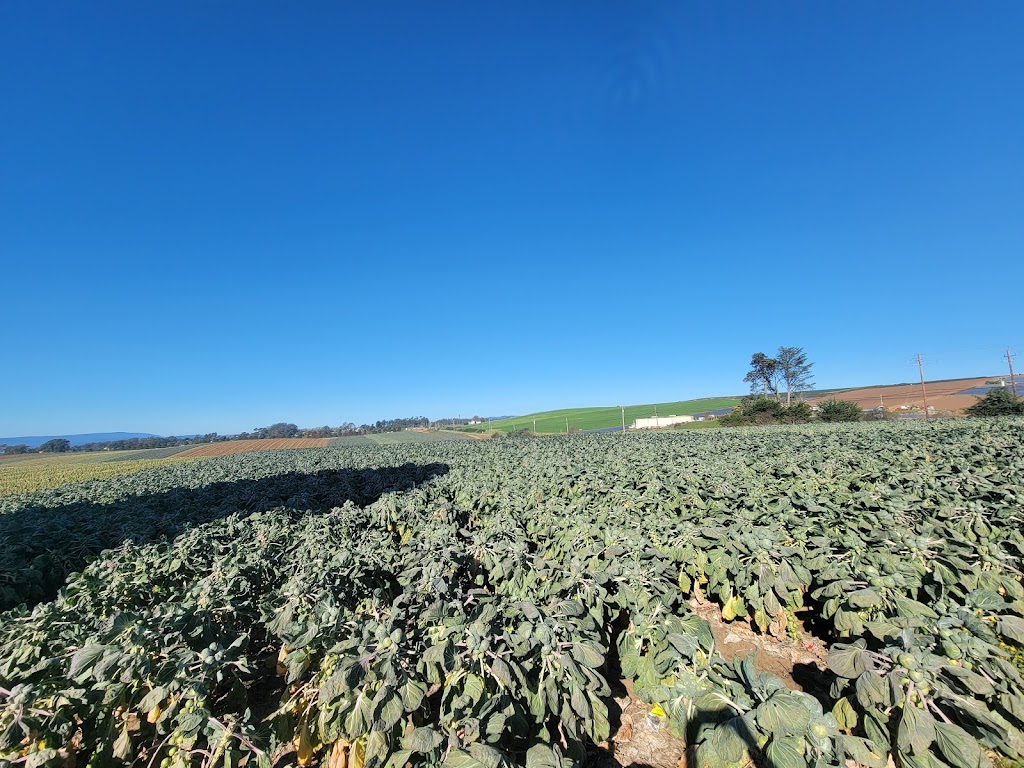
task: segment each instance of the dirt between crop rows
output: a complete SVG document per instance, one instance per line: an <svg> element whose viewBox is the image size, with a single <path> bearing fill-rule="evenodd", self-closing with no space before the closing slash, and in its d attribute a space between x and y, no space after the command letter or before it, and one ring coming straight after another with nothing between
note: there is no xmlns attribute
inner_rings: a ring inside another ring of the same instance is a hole
<svg viewBox="0 0 1024 768"><path fill-rule="evenodd" d="M276 439L237 440L198 446L176 454L176 458L192 458L218 456L257 451L302 448L323 448L328 446L331 438L282 438Z"/></svg>
<svg viewBox="0 0 1024 768"><path fill-rule="evenodd" d="M779 639L755 632L745 621L724 622L718 605L694 598L690 603L694 612L709 622L718 652L728 661L746 657L753 653L757 670L774 674L793 690L800 690L812 695L828 693L824 673L827 650L821 641L800 627L795 638ZM613 701L619 712L610 713L611 723L619 722L610 740L589 764L594 768L685 768L688 763L686 745L672 734L664 722L651 714L651 708L635 697L629 681L622 680Z"/></svg>
<svg viewBox="0 0 1024 768"><path fill-rule="evenodd" d="M834 399L854 402L862 408L869 409L882 405L889 411L898 413L902 411L923 410L924 400L920 383L863 388L840 392L810 401L818 404L827 399ZM938 382L926 382L925 389L929 406L939 411L961 412L975 403L978 397L972 395L959 395L958 392L985 384L993 379L982 377Z"/></svg>
<svg viewBox="0 0 1024 768"><path fill-rule="evenodd" d="M710 623L718 652L728 661L754 654L757 671L773 673L791 688L814 695L828 690L824 677L826 650L823 643L801 627L798 632L799 639L779 639L753 631L746 621L724 622L718 605L694 598L689 602L693 611ZM629 680L621 679L612 686L612 698L609 704L609 720L612 726L612 734L609 740L593 748L584 764L589 768L687 768L692 757L683 740L674 736L664 719L652 715L650 706L638 699ZM281 678L267 676L265 687L249 692L252 699L269 714L281 697ZM294 745L289 743L281 746L273 761L276 768L294 765ZM859 768L849 760L846 768Z"/></svg>

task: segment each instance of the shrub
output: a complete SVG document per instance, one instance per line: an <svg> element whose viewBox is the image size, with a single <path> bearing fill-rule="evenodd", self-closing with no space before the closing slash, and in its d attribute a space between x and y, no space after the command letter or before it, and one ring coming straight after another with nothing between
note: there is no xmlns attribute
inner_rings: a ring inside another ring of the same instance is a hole
<svg viewBox="0 0 1024 768"><path fill-rule="evenodd" d="M780 402L772 398L760 396L743 398L741 406L729 414L718 420L722 426L760 425L805 423L811 420L812 412L809 406L804 403L795 403L785 408Z"/></svg>
<svg viewBox="0 0 1024 768"><path fill-rule="evenodd" d="M996 387L991 390L984 397L980 397L975 404L966 409L966 413L971 416L982 417L991 416L1024 415L1024 402L1015 397L1007 387Z"/></svg>
<svg viewBox="0 0 1024 768"><path fill-rule="evenodd" d="M811 421L813 413L809 405L802 402L798 402L784 408L781 417L783 422L792 424L801 423L805 423Z"/></svg>
<svg viewBox="0 0 1024 768"><path fill-rule="evenodd" d="M819 407L818 416L819 420L826 422L847 422L860 421L863 417L863 411L856 403L849 401L830 399L822 403Z"/></svg>

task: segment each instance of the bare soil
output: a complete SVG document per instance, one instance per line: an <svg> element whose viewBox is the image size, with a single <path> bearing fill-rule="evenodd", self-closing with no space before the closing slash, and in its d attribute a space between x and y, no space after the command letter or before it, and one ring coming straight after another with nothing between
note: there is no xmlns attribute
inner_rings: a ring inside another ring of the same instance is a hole
<svg viewBox="0 0 1024 768"><path fill-rule="evenodd" d="M746 621L725 622L718 605L695 598L690 603L693 611L709 622L720 654L729 661L753 655L757 671L774 674L793 690L800 690L812 695L823 695L827 693L824 671L827 649L824 643L801 626L796 631L797 637L780 639L754 631ZM687 752L685 743L673 735L668 727L650 713L651 708L636 697L628 680L622 680L619 694L613 701L618 711L610 713L612 724L619 723L610 740L590 762L591 768L687 768Z"/></svg>
<svg viewBox="0 0 1024 768"><path fill-rule="evenodd" d="M854 402L864 409L876 408L881 404L889 411L897 413L924 409L924 396L920 383L863 388L840 392L810 401L812 403L819 403L827 399L834 399ZM928 405L939 411L959 413L976 402L978 397L971 395L961 395L957 393L970 388L983 385L993 380L993 376L937 382L926 382L925 391L927 395Z"/></svg>
<svg viewBox="0 0 1024 768"><path fill-rule="evenodd" d="M675 737L664 722L650 713L650 707L634 697L631 688L627 695L615 699L614 703L618 710L618 727L606 746L589 764L594 768L618 768L625 765L634 768L686 768L686 747L682 740Z"/></svg>
<svg viewBox="0 0 1024 768"><path fill-rule="evenodd" d="M709 622L719 653L728 661L745 658L753 653L757 671L770 673L778 677L792 690L802 691L813 695L824 693L826 688L825 677L827 650L826 644L801 625L796 629L796 637L778 638L756 632L745 619L729 622L723 621L718 604L701 601L695 598L689 601L694 612Z"/></svg>
<svg viewBox="0 0 1024 768"><path fill-rule="evenodd" d="M328 446L331 438L282 438L274 439L236 440L198 446L177 454L177 458L189 458L231 455L240 453L257 451L302 448L323 448Z"/></svg>

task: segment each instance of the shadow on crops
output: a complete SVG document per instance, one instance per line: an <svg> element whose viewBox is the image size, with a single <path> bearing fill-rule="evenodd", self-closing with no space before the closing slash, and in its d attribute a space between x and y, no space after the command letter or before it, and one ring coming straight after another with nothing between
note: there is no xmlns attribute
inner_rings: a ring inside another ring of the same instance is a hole
<svg viewBox="0 0 1024 768"><path fill-rule="evenodd" d="M104 550L129 542L143 544L173 537L191 527L238 513L251 514L285 506L300 512L322 513L350 502L363 506L373 503L385 493L405 491L449 471L448 464L410 465L370 469L331 469L307 474L294 472L257 479L218 482L195 488L180 487L156 493L137 495L105 503L79 501L57 506L28 506L0 516L0 610L7 610L25 602L29 607L54 598L69 574L81 570L87 562Z"/></svg>
<svg viewBox="0 0 1024 768"><path fill-rule="evenodd" d="M800 663L794 665L792 672L792 678L800 687L802 691L816 698L822 705L826 712L831 710L834 701L831 695L831 686L836 677L832 671L819 669L814 663Z"/></svg>

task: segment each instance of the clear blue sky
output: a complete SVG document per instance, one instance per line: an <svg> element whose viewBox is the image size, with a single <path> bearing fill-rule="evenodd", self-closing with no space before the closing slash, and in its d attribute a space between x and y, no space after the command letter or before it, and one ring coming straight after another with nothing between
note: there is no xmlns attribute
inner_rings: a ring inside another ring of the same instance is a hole
<svg viewBox="0 0 1024 768"><path fill-rule="evenodd" d="M7 0L0 5L0 300L3 308L0 435L97 431L232 432L283 420L307 426L403 416L495 415L569 406L663 401L739 392L751 353L793 344L807 349L822 387L895 382L916 378L913 353L923 352L930 379L1000 372L1004 346L1015 346L1024 370L1024 5L1019 2L520 2L514 3L46 2Z"/></svg>

